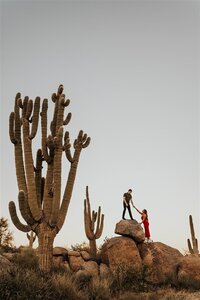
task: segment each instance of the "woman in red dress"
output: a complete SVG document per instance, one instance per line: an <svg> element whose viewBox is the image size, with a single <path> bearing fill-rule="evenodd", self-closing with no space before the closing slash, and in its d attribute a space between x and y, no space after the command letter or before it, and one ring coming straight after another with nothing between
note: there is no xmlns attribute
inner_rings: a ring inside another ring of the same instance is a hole
<svg viewBox="0 0 200 300"><path fill-rule="evenodd" d="M141 224L143 223L145 233L145 237L147 241L148 242L152 241L150 239L150 232L149 227L148 214L146 209L143 209L142 212L140 211L134 206L137 211L141 214L141 218L142 220Z"/></svg>

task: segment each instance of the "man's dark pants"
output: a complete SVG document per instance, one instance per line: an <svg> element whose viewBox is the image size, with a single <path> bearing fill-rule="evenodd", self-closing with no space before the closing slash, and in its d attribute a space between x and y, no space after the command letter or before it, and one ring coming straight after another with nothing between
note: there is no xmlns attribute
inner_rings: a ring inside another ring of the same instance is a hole
<svg viewBox="0 0 200 300"><path fill-rule="evenodd" d="M131 219L133 220L132 213L131 212L130 205L129 203L127 207L126 205L123 201L123 206L124 208L122 216L123 219L125 219L125 213L127 208L129 213Z"/></svg>

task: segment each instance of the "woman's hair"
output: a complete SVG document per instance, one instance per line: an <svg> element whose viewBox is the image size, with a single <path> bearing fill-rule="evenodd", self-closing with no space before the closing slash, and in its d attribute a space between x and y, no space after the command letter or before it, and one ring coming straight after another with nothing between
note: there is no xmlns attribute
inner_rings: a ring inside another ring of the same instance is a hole
<svg viewBox="0 0 200 300"><path fill-rule="evenodd" d="M148 219L148 214L146 209L143 209L143 213L147 214L146 215L147 221Z"/></svg>

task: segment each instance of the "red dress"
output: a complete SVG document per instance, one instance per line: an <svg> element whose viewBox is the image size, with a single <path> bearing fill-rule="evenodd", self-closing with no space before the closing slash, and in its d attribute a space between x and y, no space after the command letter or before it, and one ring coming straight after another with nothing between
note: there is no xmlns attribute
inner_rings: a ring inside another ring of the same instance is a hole
<svg viewBox="0 0 200 300"><path fill-rule="evenodd" d="M150 238L149 223L147 218L145 216L145 219L143 215L141 218L142 218L143 226L144 224L145 237L149 239Z"/></svg>

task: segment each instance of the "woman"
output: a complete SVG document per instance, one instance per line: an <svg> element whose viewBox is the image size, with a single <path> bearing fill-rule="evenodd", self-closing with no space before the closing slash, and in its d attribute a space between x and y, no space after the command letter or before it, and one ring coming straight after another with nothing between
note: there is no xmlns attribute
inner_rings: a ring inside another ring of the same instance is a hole
<svg viewBox="0 0 200 300"><path fill-rule="evenodd" d="M151 242L150 238L149 223L148 218L148 214L146 209L143 209L142 212L140 211L134 206L134 207L141 215L142 222L140 222L141 225L143 223L144 226L145 236L147 242Z"/></svg>

